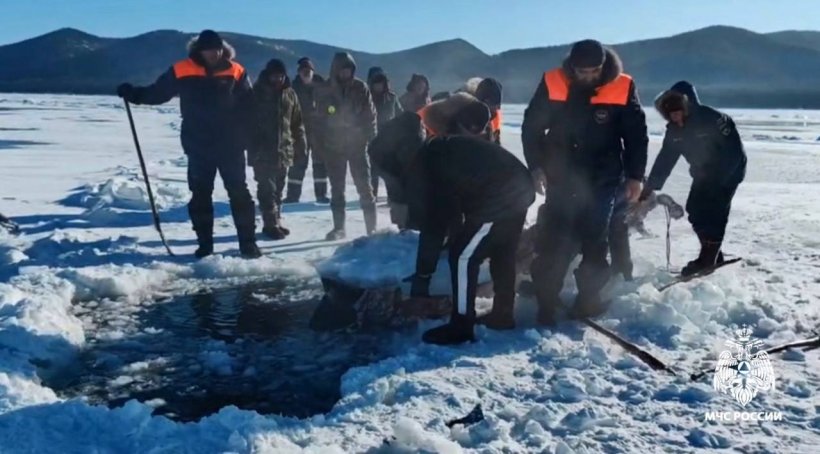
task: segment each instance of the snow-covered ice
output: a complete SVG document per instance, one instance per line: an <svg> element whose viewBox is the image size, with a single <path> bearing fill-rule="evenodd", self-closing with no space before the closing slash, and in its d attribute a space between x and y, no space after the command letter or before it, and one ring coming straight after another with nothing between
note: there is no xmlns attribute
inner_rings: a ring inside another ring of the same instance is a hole
<svg viewBox="0 0 820 454"><path fill-rule="evenodd" d="M186 214L185 159L180 150L178 110L174 105L134 109L137 125L160 206L166 234L179 258L167 258L153 228L123 107L113 97L0 95L0 210L21 224L24 233L15 237L0 231L0 452L559 452L689 452L700 448L756 452L815 452L820 440L820 354L817 350L775 356L776 389L759 394L748 406L752 411L782 411L784 421L715 423L703 420L705 411L741 411L734 399L713 390L708 380L692 384L687 375L715 359L735 326L748 323L768 346L809 336L820 324L820 111L733 110L749 154L749 172L735 199L725 250L747 259L701 280L658 292L654 286L666 280L662 213L651 213L646 225L657 237L632 239L638 280L616 285L614 305L600 322L658 355L680 372L677 378L656 373L598 334L573 323L548 330L533 326L533 302L522 298L518 307L519 329L502 333L479 328L477 343L449 349L421 344L417 335L404 340L396 355L349 371L342 377L340 400L329 413L304 419L267 415L228 407L196 423L180 423L151 414L163 401L129 402L118 408L90 405L81 399L64 400L44 384L42 376L81 351L90 337L129 340L128 320L139 307L204 288L236 286L272 278L316 279L315 267L341 244L322 241L332 224L329 209L308 202L286 208L285 221L294 233L285 242L259 242L266 256L253 262L239 259L226 195L219 184L215 196L217 256L196 263L189 258L196 245ZM335 272L387 282L406 274L413 254L411 237L407 244L389 242L408 262L383 253L374 262L333 264ZM216 341L190 353L192 361L215 374L255 374L255 370L239 368ZM674 265L679 266L696 253L696 239L684 221L672 225ZM519 131L523 106L507 107L503 142L520 156ZM365 233L353 186L348 187L348 233L353 237ZM679 164L664 191L683 201L690 181L684 164ZM110 386L127 386L141 370L162 366L146 362L125 364ZM446 421L466 415L479 402L487 419L473 426L447 428ZM87 332L95 311L117 314L122 320L102 333ZM653 159L665 129L658 116L649 111ZM380 228L389 230L386 208L381 207ZM312 200L312 183L307 178L305 199Z"/></svg>

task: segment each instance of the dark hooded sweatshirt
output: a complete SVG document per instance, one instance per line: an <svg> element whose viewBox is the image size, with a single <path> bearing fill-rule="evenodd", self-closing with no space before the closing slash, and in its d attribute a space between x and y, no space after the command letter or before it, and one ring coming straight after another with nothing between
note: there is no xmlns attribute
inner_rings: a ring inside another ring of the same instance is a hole
<svg viewBox="0 0 820 454"><path fill-rule="evenodd" d="M428 275L435 267L444 238L454 219L462 217L468 222L482 223L495 222L524 213L535 200L535 190L529 171L515 156L500 146L478 137L458 136L445 136L432 139L418 152L410 168L403 176L409 199L410 218L419 220L422 233L417 271Z"/></svg>
<svg viewBox="0 0 820 454"><path fill-rule="evenodd" d="M684 107L686 118L683 129L669 121L660 153L655 161L647 181L647 186L654 190L661 189L682 154L690 165L690 174L696 184L711 184L729 188L736 188L744 178L747 160L743 145L734 122L731 117L708 106L701 104L694 87L689 83L682 80L656 98L656 107L664 118L668 120L668 113L662 111L661 106L669 97L681 97L676 102Z"/></svg>
<svg viewBox="0 0 820 454"><path fill-rule="evenodd" d="M242 152L248 145L252 133L253 103L251 83L243 67L234 61L236 51L225 42L223 49L223 60L214 68L205 68L194 40L189 46L189 58L176 63L152 85L135 89L135 104L159 105L168 102L175 96L179 95L182 120L181 131L181 142L186 155L207 155Z"/></svg>
<svg viewBox="0 0 820 454"><path fill-rule="evenodd" d="M360 152L366 150L367 144L376 135L377 129L376 111L367 85L361 80L356 78L344 83L339 82L337 75L344 67L352 67L355 76L356 65L353 57L349 53L341 52L335 55L331 66L330 79L315 89L317 115L320 140L323 144L323 149L330 153L340 153L344 154Z"/></svg>
<svg viewBox="0 0 820 454"><path fill-rule="evenodd" d="M622 77L622 67L620 59L613 50L607 48L607 57L605 61L600 86L592 88L586 88L572 81L574 73L566 59L561 68L544 75L525 112L522 128L522 140L526 161L531 170L542 169L551 185L559 186L581 182L593 187L618 185L624 177L637 180L643 180L647 159L648 138L645 116L640 104L634 82L627 76ZM565 94L549 92L546 80L549 73L559 75L568 85ZM624 96L603 96L616 80L629 86Z"/></svg>

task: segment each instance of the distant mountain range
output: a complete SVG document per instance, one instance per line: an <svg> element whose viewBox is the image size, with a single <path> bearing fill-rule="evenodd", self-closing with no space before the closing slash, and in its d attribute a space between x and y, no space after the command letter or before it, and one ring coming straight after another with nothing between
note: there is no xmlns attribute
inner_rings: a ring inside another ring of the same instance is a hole
<svg viewBox="0 0 820 454"><path fill-rule="evenodd" d="M719 106L820 108L820 31L787 31L763 34L726 26L714 26L669 37L613 45L624 61L626 70L635 78L645 103L649 103L658 92L680 79L687 79L697 86L705 102ZM178 59L185 57L185 46L193 34L176 31L160 30L129 38L105 38L66 28L24 41L0 47L0 91L99 94L111 94L119 82L149 83ZM505 86L505 102L526 102L532 94L543 72L559 64L569 49L569 45L513 50L489 56L468 42L460 39L438 42L403 51L381 54L366 53L302 40L281 40L224 32L224 37L237 49L238 57L254 78L269 58L281 58L295 70L295 61L302 56L311 56L321 73L326 73L333 54L341 50L351 51L358 63L358 75L363 78L369 66L382 66L389 73L395 92L402 93L411 73L424 73L432 80L433 91L454 90L472 76L497 77Z"/></svg>

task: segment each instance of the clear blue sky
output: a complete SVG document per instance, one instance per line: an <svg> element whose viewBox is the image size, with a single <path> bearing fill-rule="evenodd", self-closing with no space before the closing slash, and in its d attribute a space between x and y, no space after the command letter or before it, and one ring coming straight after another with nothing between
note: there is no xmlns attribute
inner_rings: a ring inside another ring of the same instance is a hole
<svg viewBox="0 0 820 454"><path fill-rule="evenodd" d="M0 26L0 44L15 42L64 27L74 27L100 36L126 37L157 29L192 31L211 28L274 38L303 39L370 52L389 52L450 38L464 38L489 54L511 49L568 43L578 39L594 37L611 44L627 41L665 36L711 25L732 25L760 32L794 29L819 29L820 1L806 0L677 0L471 0L221 0L4 0Z"/></svg>

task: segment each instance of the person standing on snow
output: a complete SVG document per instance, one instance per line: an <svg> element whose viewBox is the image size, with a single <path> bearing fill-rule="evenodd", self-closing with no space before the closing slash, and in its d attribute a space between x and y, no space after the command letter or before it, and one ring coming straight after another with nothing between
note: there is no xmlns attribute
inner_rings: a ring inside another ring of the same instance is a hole
<svg viewBox="0 0 820 454"><path fill-rule="evenodd" d="M419 74L413 74L406 88L407 92L400 97L401 106L404 111L417 112L427 105L431 102L430 95L430 86L429 81L426 76Z"/></svg>
<svg viewBox="0 0 820 454"><path fill-rule="evenodd" d="M298 60L298 73L293 83L293 87L298 97L302 113L307 138L308 148L303 151L297 149L293 159L293 165L288 172L288 183L285 204L298 203L301 196L303 182L309 162L312 158L314 189L317 204L329 204L330 200L327 196L327 171L320 151L316 147L319 142L317 135L317 115L314 92L317 86L323 83L324 79L316 73L314 63L307 57L303 57Z"/></svg>
<svg viewBox="0 0 820 454"><path fill-rule="evenodd" d="M511 329L515 328L514 311L517 248L528 208L535 199L534 185L528 170L516 157L503 148L478 136L483 132L490 117L488 108L483 107L484 112L468 107L457 115L462 135L442 136L432 139L420 150L405 177L409 186L411 216L420 220L420 233L416 272L411 279L411 297L428 297L431 276L435 272L445 237L450 236L448 244L453 300L452 314L448 323L424 332L423 342L436 344L456 344L474 340L474 324L481 323L492 329ZM490 259L490 270L493 282L494 296L492 311L482 319L476 320L475 300L480 266L485 259ZM462 226L452 230L454 223ZM476 120L483 116L483 124Z"/></svg>
<svg viewBox="0 0 820 454"><path fill-rule="evenodd" d="M356 65L352 56L344 51L335 54L332 62L329 80L316 89L317 114L319 119L321 149L324 154L331 186L331 207L334 227L325 238L330 241L345 238L345 202L346 177L348 164L359 196L367 234L371 234L375 231L377 220L376 207L370 180L370 168L367 152L368 143L375 137L377 130L376 112L367 84L355 77Z"/></svg>
<svg viewBox="0 0 820 454"><path fill-rule="evenodd" d="M257 125L253 142L248 154L257 184L258 201L263 221L262 233L274 240L284 239L290 232L281 222L282 193L286 175L295 155L306 155L307 144L301 109L297 96L291 85L284 63L280 60L274 59L268 63L254 86L255 105Z"/></svg>
<svg viewBox="0 0 820 454"><path fill-rule="evenodd" d="M379 67L372 67L368 72L368 83L377 113L377 129L381 130L387 122L393 119L403 112L397 96L390 88L390 82L385 72ZM377 168L371 156L370 155L371 175L371 185L373 189L374 197L378 197L379 179L380 176Z"/></svg>
<svg viewBox="0 0 820 454"><path fill-rule="evenodd" d="M647 200L653 191L661 189L682 154L690 166L690 174L693 180L686 206L690 222L699 239L701 247L698 257L686 265L680 273L684 276L688 276L723 262L722 245L734 194L745 176L747 160L742 142L732 117L700 103L693 84L681 80L659 96L655 103L656 108L668 123L661 151L655 161L640 199Z"/></svg>
<svg viewBox="0 0 820 454"><path fill-rule="evenodd" d="M204 30L188 45L189 57L176 63L153 84L145 87L136 87L125 82L117 88L117 95L134 104L157 105L166 103L179 94L182 120L181 133L182 146L188 158L188 184L192 194L188 209L199 246L195 253L197 259L213 254L213 228L214 220L212 196L216 174L219 172L229 196L231 209L238 236L240 251L243 257L254 258L262 256L255 242L255 206L246 182L245 156L253 114L253 95L250 81L243 67L234 60L236 51L214 31Z"/></svg>
<svg viewBox="0 0 820 454"><path fill-rule="evenodd" d="M606 310L599 293L611 275L607 261L608 235L613 206L618 191L625 191L627 201L636 202L640 194L647 158L648 137L645 116L638 99L636 87L631 77L623 73L620 59L614 51L593 40L584 40L574 44L562 66L545 73L525 112L522 128L522 139L525 158L541 192L546 180L546 204L538 226L540 239L537 243L531 273L539 306L538 319L543 325L554 322L555 309L561 305L560 294L566 272L580 248L583 259L575 274L578 292L573 310L576 316L593 316Z"/></svg>

